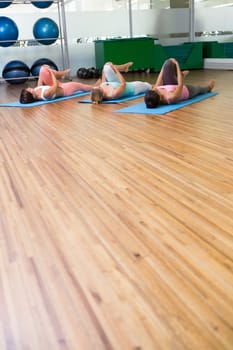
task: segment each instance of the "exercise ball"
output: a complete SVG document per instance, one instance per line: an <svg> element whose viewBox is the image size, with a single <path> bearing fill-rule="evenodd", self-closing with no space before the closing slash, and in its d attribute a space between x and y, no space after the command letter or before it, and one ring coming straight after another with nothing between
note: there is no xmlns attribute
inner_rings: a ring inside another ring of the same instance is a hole
<svg viewBox="0 0 233 350"><path fill-rule="evenodd" d="M33 1L31 2L35 7L40 8L42 9L47 8L52 5L53 1Z"/></svg>
<svg viewBox="0 0 233 350"><path fill-rule="evenodd" d="M33 63L31 67L31 74L36 77L40 76L39 75L40 69L42 65L46 64L50 66L53 69L58 71L58 68L56 64L51 60L47 58L40 58Z"/></svg>
<svg viewBox="0 0 233 350"><path fill-rule="evenodd" d="M12 60L5 65L2 72L2 75L5 80L11 84L19 84L23 83L27 81L29 76L30 76L30 70L28 66L23 62L18 60Z"/></svg>
<svg viewBox="0 0 233 350"><path fill-rule="evenodd" d="M45 17L38 20L37 20L33 27L33 34L35 38L40 43L44 45L49 45L53 43L57 40L59 34L59 30L58 26L55 21L49 18Z"/></svg>
<svg viewBox="0 0 233 350"><path fill-rule="evenodd" d="M0 16L0 46L5 47L7 47L13 45L16 41L18 37L18 29L16 24L11 18L3 16Z"/></svg>
<svg viewBox="0 0 233 350"><path fill-rule="evenodd" d="M5 8L11 5L11 4L13 0L6 1L2 1L0 0L0 8Z"/></svg>

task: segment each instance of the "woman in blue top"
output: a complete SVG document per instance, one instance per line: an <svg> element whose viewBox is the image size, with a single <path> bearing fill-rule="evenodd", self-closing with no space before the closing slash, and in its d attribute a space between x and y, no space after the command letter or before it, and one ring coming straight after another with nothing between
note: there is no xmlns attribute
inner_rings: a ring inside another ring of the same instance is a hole
<svg viewBox="0 0 233 350"><path fill-rule="evenodd" d="M104 65L101 78L94 88L92 89L91 94L91 99L93 103L99 103L103 100L112 100L127 96L133 96L138 94L143 93L151 89L152 85L147 82L138 81L126 82L121 72L128 72L129 67L134 63L130 62L120 65L115 65L109 62Z"/></svg>

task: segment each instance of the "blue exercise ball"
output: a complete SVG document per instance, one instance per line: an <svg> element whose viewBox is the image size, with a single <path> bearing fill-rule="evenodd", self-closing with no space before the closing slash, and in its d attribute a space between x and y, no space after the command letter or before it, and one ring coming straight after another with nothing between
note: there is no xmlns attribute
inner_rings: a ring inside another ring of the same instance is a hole
<svg viewBox="0 0 233 350"><path fill-rule="evenodd" d="M45 17L38 20L37 20L33 27L33 34L35 38L40 43L44 45L49 45L53 43L57 40L59 34L59 30L58 26L55 21L49 18Z"/></svg>
<svg viewBox="0 0 233 350"><path fill-rule="evenodd" d="M53 1L33 1L31 2L35 7L40 8L42 9L47 8L52 5Z"/></svg>
<svg viewBox="0 0 233 350"><path fill-rule="evenodd" d="M0 46L4 47L8 47L9 46L14 45L14 44L18 38L18 29L16 24L11 18L3 16L0 16Z"/></svg>
<svg viewBox="0 0 233 350"><path fill-rule="evenodd" d="M31 73L34 77L38 77L39 75L40 69L42 65L46 64L50 66L53 69L58 71L58 68L56 64L51 60L47 58L40 58L33 63L31 67Z"/></svg>
<svg viewBox="0 0 233 350"><path fill-rule="evenodd" d="M11 4L13 0L5 1L0 0L0 8L5 8L11 5Z"/></svg>
<svg viewBox="0 0 233 350"><path fill-rule="evenodd" d="M2 72L2 75L5 80L11 84L19 84L23 83L27 81L29 76L30 76L30 70L28 66L23 62L19 60L12 60L5 65Z"/></svg>

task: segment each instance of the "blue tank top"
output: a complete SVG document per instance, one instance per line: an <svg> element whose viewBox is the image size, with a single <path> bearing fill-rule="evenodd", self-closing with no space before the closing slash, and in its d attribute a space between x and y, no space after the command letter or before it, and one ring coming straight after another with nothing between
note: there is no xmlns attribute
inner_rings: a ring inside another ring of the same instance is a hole
<svg viewBox="0 0 233 350"><path fill-rule="evenodd" d="M131 96L135 95L135 89L134 84L135 86L134 82L126 82L125 88L124 91L121 96L123 97L127 96ZM120 85L120 83L118 82L105 82L100 85L106 85L108 84L115 88L119 87Z"/></svg>

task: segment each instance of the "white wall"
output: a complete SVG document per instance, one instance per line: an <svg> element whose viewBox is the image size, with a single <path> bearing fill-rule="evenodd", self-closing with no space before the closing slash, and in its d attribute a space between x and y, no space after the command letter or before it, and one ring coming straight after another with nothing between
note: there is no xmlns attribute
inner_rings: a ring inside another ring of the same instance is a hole
<svg viewBox="0 0 233 350"><path fill-rule="evenodd" d="M86 42L77 45L77 38L85 38L92 37L94 38L111 36L129 36L129 16L126 10L88 12L78 11L74 13L69 8L66 12L66 21L70 63L72 71L72 75L76 75L77 69L82 66L87 67L95 66L94 44ZM169 38L171 33L188 33L189 29L189 9L180 9L158 10L143 10L133 11L133 36L152 35L159 37L159 43L164 45L177 44L188 40L188 37ZM22 40L32 38L32 29L35 22L38 18L45 17L49 17L53 19L58 23L58 18L56 5L53 5L45 11L38 9L31 5L15 5L11 8L1 9L1 16L8 16L15 20L18 26L20 34L18 38ZM55 45L45 46L44 45L27 47L10 47L4 48L0 47L0 73L5 64L13 59L20 59L31 66L36 59L43 57L48 57L53 60L62 69L62 62L60 45L58 41ZM232 31L233 6L225 8L201 8L195 10L195 31ZM197 40L226 40L233 41L233 36L221 37L211 37L204 38L197 38ZM23 9L20 12L18 6Z"/></svg>
<svg viewBox="0 0 233 350"><path fill-rule="evenodd" d="M72 67L90 66L95 65L94 48L94 44L77 44L75 38L93 36L93 37L110 36L129 36L129 17L127 11L116 11L115 13L107 12L85 13L67 14L67 25L69 37L75 39L69 46L70 59ZM168 45L179 44L189 40L189 36L183 37L171 38L169 34L189 33L189 9L174 9L166 10L163 9L159 10L147 10L133 11L132 21L133 23L133 36L149 35L153 35L159 38L159 43L163 45ZM215 9L209 8L204 8L196 10L195 29L196 32L221 30L222 31L232 31L233 7ZM233 35L228 36L219 36L199 37L195 39L198 41L212 40L223 41L233 41Z"/></svg>

